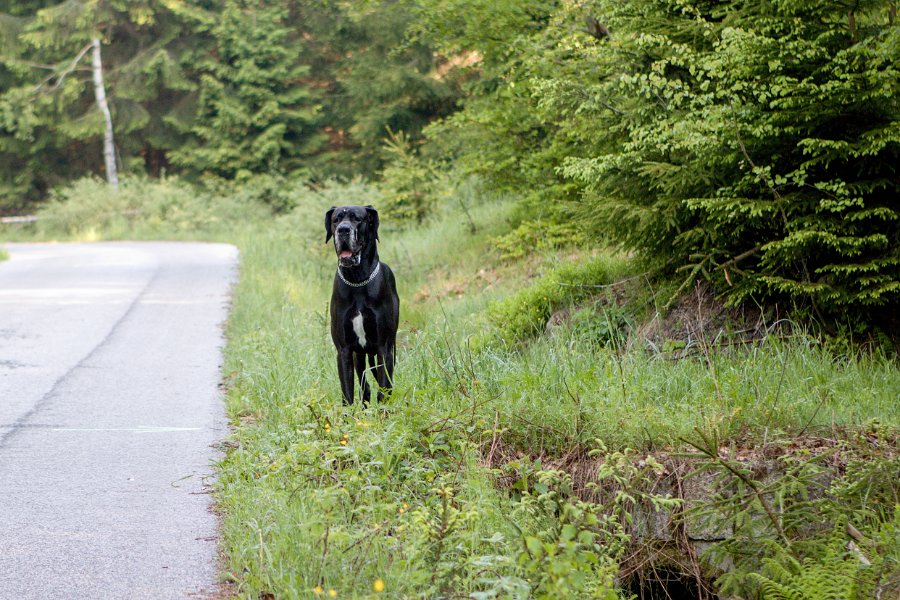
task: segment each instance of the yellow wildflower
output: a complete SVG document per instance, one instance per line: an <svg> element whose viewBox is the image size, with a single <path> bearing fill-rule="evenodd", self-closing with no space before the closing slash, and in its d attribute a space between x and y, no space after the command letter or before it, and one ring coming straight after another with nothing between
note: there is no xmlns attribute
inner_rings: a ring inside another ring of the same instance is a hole
<svg viewBox="0 0 900 600"><path fill-rule="evenodd" d="M385 584L383 580L381 579L376 579L373 583L373 590L378 593L382 592L385 588Z"/></svg>
<svg viewBox="0 0 900 600"><path fill-rule="evenodd" d="M316 595L321 595L323 591L323 588L319 585L317 585L313 590Z"/></svg>
<svg viewBox="0 0 900 600"><path fill-rule="evenodd" d="M329 597L334 598L338 597L336 596L338 595L336 590L334 589L330 589L328 592Z"/></svg>

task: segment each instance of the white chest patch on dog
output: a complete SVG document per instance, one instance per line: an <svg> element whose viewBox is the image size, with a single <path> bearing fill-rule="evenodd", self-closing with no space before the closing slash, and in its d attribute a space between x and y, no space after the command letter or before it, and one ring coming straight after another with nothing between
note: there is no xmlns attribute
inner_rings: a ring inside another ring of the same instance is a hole
<svg viewBox="0 0 900 600"><path fill-rule="evenodd" d="M361 347L366 347L366 340L362 314L358 313L351 321L354 331L358 338Z"/></svg>

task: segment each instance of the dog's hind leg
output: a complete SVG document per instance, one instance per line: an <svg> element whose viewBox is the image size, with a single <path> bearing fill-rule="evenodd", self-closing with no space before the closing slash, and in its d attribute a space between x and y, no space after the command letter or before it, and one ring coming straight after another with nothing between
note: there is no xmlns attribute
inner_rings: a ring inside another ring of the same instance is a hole
<svg viewBox="0 0 900 600"><path fill-rule="evenodd" d="M338 351L337 358L337 366L341 387L344 397L344 404L347 405L353 404L354 400L354 359L352 350L344 348Z"/></svg>
<svg viewBox="0 0 900 600"><path fill-rule="evenodd" d="M360 353L355 353L354 357L356 374L359 381L361 397L364 406L368 405L370 398L370 387L366 378L366 354Z"/></svg>

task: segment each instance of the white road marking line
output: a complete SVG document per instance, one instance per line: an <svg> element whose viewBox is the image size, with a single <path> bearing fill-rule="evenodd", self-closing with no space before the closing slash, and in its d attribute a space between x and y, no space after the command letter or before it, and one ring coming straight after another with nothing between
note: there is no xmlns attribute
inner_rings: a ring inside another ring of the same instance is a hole
<svg viewBox="0 0 900 600"><path fill-rule="evenodd" d="M128 428L55 428L51 431L58 432L123 432L146 433L180 432L183 431L197 431L202 428L196 427L165 427L143 426Z"/></svg>

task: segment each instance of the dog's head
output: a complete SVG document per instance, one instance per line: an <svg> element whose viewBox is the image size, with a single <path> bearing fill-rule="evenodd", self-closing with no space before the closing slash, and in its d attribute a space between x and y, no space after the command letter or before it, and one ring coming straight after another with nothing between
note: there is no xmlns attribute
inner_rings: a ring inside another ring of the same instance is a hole
<svg viewBox="0 0 900 600"><path fill-rule="evenodd" d="M341 266L346 267L356 266L360 264L361 256L367 248L375 248L375 243L378 239L378 232L379 220L377 210L370 206L345 206L341 207L333 207L327 211L325 219L326 243L333 237L335 249Z"/></svg>

